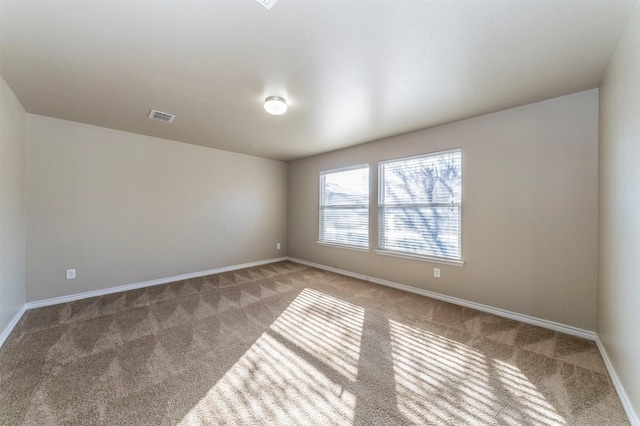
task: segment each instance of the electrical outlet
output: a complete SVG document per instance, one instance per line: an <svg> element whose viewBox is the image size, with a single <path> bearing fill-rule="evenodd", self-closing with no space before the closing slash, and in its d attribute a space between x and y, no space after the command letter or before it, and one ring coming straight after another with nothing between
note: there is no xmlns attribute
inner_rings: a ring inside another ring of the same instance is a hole
<svg viewBox="0 0 640 426"><path fill-rule="evenodd" d="M276 244L276 249L279 250L281 249L281 244L279 243Z"/></svg>
<svg viewBox="0 0 640 426"><path fill-rule="evenodd" d="M440 269L438 268L434 268L433 273L434 277L439 278L440 278Z"/></svg>
<svg viewBox="0 0 640 426"><path fill-rule="evenodd" d="M75 279L76 277L76 270L74 269L69 269L67 270L66 271L66 278L67 280L71 279Z"/></svg>

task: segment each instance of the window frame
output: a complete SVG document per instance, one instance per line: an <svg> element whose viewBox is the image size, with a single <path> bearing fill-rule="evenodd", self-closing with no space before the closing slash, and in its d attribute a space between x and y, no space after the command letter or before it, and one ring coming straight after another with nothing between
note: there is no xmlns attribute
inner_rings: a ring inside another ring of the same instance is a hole
<svg viewBox="0 0 640 426"><path fill-rule="evenodd" d="M463 202L462 191L462 148L454 148L445 150L409 156L390 159L378 162L378 178L377 182L378 188L378 249L375 250L377 254L432 262L452 265L457 266L463 266L464 262L462 259L463 248L462 243L462 206ZM428 254L384 248L383 242L384 234L384 211L385 207L448 207L453 205L458 208L459 214L459 232L458 237L459 257L436 256ZM461 178L460 187L460 201L447 203L419 203L397 204L391 205L382 203L384 187L384 180L383 165L390 163L395 163L417 159L440 156L452 153L460 153L460 168Z"/></svg>
<svg viewBox="0 0 640 426"><path fill-rule="evenodd" d="M360 164L332 169L320 171L318 175L318 186L319 190L318 197L319 206L318 227L318 240L315 242L320 245L353 250L366 252L370 252L370 244L371 240L370 235L371 191L371 167L369 163ZM328 207L323 204L323 176L331 174L344 172L361 169L368 169L367 190L367 202L364 204L353 204L334 206L328 206L329 209L345 209L366 208L367 212L367 238L366 245L348 244L326 240L322 240L323 212Z"/></svg>

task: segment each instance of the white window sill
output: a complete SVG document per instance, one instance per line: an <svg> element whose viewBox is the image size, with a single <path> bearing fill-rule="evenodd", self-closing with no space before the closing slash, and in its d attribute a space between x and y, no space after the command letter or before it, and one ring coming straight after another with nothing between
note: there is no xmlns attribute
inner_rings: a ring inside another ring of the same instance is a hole
<svg viewBox="0 0 640 426"><path fill-rule="evenodd" d="M319 245L336 248L345 249L364 252L368 252L371 250L367 247L355 246L350 245L333 243L321 241L319 241L315 242Z"/></svg>
<svg viewBox="0 0 640 426"><path fill-rule="evenodd" d="M430 262L460 267L464 266L465 262L461 260L457 260L445 259L413 254L399 252L386 250L375 250L376 253L381 255L397 257Z"/></svg>

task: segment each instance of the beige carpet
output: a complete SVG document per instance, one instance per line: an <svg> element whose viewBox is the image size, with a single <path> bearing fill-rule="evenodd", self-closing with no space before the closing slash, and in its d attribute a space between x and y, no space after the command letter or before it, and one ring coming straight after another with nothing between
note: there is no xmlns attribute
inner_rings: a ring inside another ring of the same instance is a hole
<svg viewBox="0 0 640 426"><path fill-rule="evenodd" d="M283 262L27 311L0 351L0 424L149 424L274 424L359 425L434 424L507 424L582 425L629 424L594 342L289 262Z"/></svg>

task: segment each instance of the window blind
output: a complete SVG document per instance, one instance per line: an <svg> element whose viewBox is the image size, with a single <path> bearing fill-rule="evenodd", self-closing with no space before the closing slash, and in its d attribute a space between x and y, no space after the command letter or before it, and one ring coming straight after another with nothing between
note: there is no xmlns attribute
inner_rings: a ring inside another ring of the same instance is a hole
<svg viewBox="0 0 640 426"><path fill-rule="evenodd" d="M379 163L379 243L380 249L439 258L461 260L461 151L457 149L444 152L386 161Z"/></svg>
<svg viewBox="0 0 640 426"><path fill-rule="evenodd" d="M368 165L345 169L321 172L320 177L320 234L319 238L321 242L342 245L368 248L369 237L369 169Z"/></svg>

